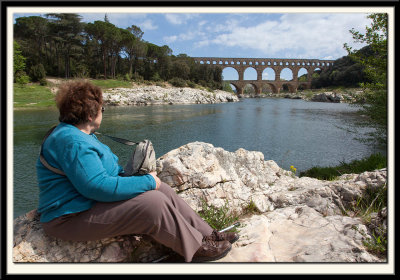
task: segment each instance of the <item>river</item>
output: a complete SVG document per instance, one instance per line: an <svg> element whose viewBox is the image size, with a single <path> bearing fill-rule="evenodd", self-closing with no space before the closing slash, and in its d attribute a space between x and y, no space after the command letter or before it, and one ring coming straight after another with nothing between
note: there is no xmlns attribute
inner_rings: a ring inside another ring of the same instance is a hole
<svg viewBox="0 0 400 280"><path fill-rule="evenodd" d="M344 103L326 103L287 99L255 98L257 99L243 99L239 102L216 104L182 105L164 105L137 107L106 107L99 132L136 141L149 138L153 143L158 158L171 150L188 143L197 141L206 142L233 152L240 148L263 152L265 160L273 160L281 167L288 170L292 164L297 169L298 173L315 166L331 166L368 156L373 153L385 151L375 149L358 141L354 137L361 137L367 133L368 129L355 129L356 108ZM47 130L59 121L57 109L45 109L41 110L14 110L14 183L13 200L14 218L37 207L38 191L35 164L43 137ZM124 165L132 148L113 141L103 136L98 136L101 141L109 146L120 159L120 164Z"/></svg>

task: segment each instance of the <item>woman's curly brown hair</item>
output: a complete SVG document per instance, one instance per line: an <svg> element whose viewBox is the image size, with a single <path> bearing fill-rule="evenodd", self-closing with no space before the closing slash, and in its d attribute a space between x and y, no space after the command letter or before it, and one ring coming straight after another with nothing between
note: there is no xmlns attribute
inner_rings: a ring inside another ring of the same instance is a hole
<svg viewBox="0 0 400 280"><path fill-rule="evenodd" d="M97 117L98 114L103 102L102 96L102 92L100 88L87 81L74 81L72 82L68 82L61 85L55 97L56 103L60 114L59 121L75 125L89 121L89 117L93 118Z"/></svg>

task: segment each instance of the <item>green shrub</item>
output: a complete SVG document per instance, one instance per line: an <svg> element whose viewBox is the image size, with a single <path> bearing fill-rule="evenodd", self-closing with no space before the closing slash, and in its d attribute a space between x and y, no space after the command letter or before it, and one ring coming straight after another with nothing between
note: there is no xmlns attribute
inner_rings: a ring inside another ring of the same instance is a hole
<svg viewBox="0 0 400 280"><path fill-rule="evenodd" d="M162 80L158 72L155 72L153 76L151 77L151 81L159 82L162 81Z"/></svg>
<svg viewBox="0 0 400 280"><path fill-rule="evenodd" d="M132 75L132 80L133 80L137 82L143 82L144 80L143 76L142 76L136 72Z"/></svg>
<svg viewBox="0 0 400 280"><path fill-rule="evenodd" d="M186 85L186 81L181 78L175 77L171 79L170 78L169 82L172 85L176 87L185 87Z"/></svg>
<svg viewBox="0 0 400 280"><path fill-rule="evenodd" d="M44 78L43 78L39 80L39 84L42 86L46 86L47 84L47 80Z"/></svg>
<svg viewBox="0 0 400 280"><path fill-rule="evenodd" d="M229 213L228 204L227 200L224 206L219 208L213 206L209 206L205 200L206 199L201 199L202 206L202 210L198 213L212 228L216 230L220 230L224 228L229 226L238 221L239 217L236 215Z"/></svg>
<svg viewBox="0 0 400 280"><path fill-rule="evenodd" d="M42 80L45 79L46 75L46 72L44 67L42 64L38 64L36 65L35 65L30 68L29 75L31 79L33 82L37 82Z"/></svg>
<svg viewBox="0 0 400 280"><path fill-rule="evenodd" d="M124 77L124 80L127 81L131 81L131 75L128 73L126 73Z"/></svg>
<svg viewBox="0 0 400 280"><path fill-rule="evenodd" d="M85 66L87 65L80 64L76 66L75 69L73 76L77 78L85 78L89 77L89 69Z"/></svg>
<svg viewBox="0 0 400 280"><path fill-rule="evenodd" d="M208 83L204 80L200 80L199 79L198 84L206 88L207 86L208 88Z"/></svg>
<svg viewBox="0 0 400 280"><path fill-rule="evenodd" d="M20 71L16 73L15 78L15 82L19 85L26 85L30 80L28 75L23 71Z"/></svg>
<svg viewBox="0 0 400 280"><path fill-rule="evenodd" d="M191 81L188 81L186 82L189 87L192 88L196 88L196 84L195 83Z"/></svg>

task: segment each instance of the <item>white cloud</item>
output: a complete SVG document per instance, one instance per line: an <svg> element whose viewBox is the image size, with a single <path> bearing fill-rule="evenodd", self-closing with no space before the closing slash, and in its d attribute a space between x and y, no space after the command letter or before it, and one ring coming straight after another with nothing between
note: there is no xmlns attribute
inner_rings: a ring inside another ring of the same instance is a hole
<svg viewBox="0 0 400 280"><path fill-rule="evenodd" d="M201 21L198 23L199 28L200 27L201 27L206 24L207 24L207 21L205 20Z"/></svg>
<svg viewBox="0 0 400 280"><path fill-rule="evenodd" d="M167 42L165 43L170 43L178 41L180 42L184 41L188 41L193 40L200 37L203 38L205 38L206 34L200 31L190 31L186 33L182 33L178 35L166 36L163 39Z"/></svg>
<svg viewBox="0 0 400 280"><path fill-rule="evenodd" d="M163 38L164 40L167 44L175 42L178 38L178 36L174 35L172 36L167 36Z"/></svg>
<svg viewBox="0 0 400 280"><path fill-rule="evenodd" d="M186 14L165 14L165 19L166 17L167 21L171 23L171 24L178 25L186 23L187 21L196 17L198 17L198 14L190 14L184 13Z"/></svg>
<svg viewBox="0 0 400 280"><path fill-rule="evenodd" d="M205 47L206 46L210 45L210 41L206 39L205 40L197 41L194 43L194 47L197 48Z"/></svg>
<svg viewBox="0 0 400 280"><path fill-rule="evenodd" d="M276 55L297 58L337 58L347 54L342 45L347 42L349 45L356 46L349 31L352 28L362 31L365 31L365 26L370 24L370 21L366 18L366 14L347 14L343 13L339 14L330 13L318 14L310 14L296 13L294 14L284 14L277 20L268 20L251 27L241 27L239 22L234 20L230 20L223 24L216 25L213 29L215 32L224 31L219 34L213 33L211 38L204 39L204 41L197 42L197 46L213 44L231 47L238 47L248 50L254 50L268 57L276 57ZM363 46L359 45L356 49Z"/></svg>
<svg viewBox="0 0 400 280"><path fill-rule="evenodd" d="M153 23L150 19L148 19L143 22L137 25L144 31L149 30L154 30L158 29L158 26Z"/></svg>

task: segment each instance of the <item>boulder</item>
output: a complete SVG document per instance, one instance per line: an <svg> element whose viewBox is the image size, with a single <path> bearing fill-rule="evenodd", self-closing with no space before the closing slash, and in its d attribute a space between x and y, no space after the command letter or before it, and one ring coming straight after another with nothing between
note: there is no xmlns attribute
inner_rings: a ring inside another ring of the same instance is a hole
<svg viewBox="0 0 400 280"><path fill-rule="evenodd" d="M312 208L306 205L293 206L277 209L264 215L254 215L242 221L242 225L239 229L241 238L235 243L228 255L216 262L306 262L318 263L323 262L383 262L379 258L367 252L363 244L365 238L363 234L369 232L359 219L336 215L325 217Z"/></svg>
<svg viewBox="0 0 400 280"><path fill-rule="evenodd" d="M358 174L345 174L334 181L327 181L306 177L297 177L290 171L282 169L273 160L266 160L261 152L240 149L235 152L230 152L207 143L195 142L183 146L162 156L157 163L157 171L161 179L177 189L184 200L196 211L202 211L202 200L215 207L227 206L232 213L245 214L247 206L253 204L259 214L241 221L240 238L234 245L232 251L220 262L371 262L378 262L382 260L368 252L364 245L365 241L372 240L371 229L366 226L360 218L344 215L349 207L362 197L367 189L381 188L386 186L386 169ZM386 226L385 210L374 220L376 224Z"/></svg>
<svg viewBox="0 0 400 280"><path fill-rule="evenodd" d="M239 231L240 237L231 251L218 262L384 262L385 260L368 252L364 243L372 238L372 229L386 229L387 215L385 209L373 216L370 224L366 226L360 218L354 217L346 210L369 189L386 187L386 169L358 174L345 174L334 181L319 180L307 177L297 177L290 171L284 170L271 160L266 160L261 152L239 149L233 153L207 143L193 142L171 151L157 160L157 171L161 180L173 187L184 200L196 211L201 211L203 203L216 207L228 207L231 213L241 215ZM14 239L13 262L149 262L167 254L171 250L144 236L136 235L120 236L92 242L70 242L57 240L46 235L40 227L37 212L33 211L14 220ZM247 209L250 204L257 210L249 215Z"/></svg>
<svg viewBox="0 0 400 280"><path fill-rule="evenodd" d="M14 220L14 234L13 261L18 263L25 262L57 263L61 262L72 263L102 262L111 263L136 262L149 262L158 258L166 254L169 250L149 237L142 235L127 235L104 239L96 241L78 242L60 240L49 236L45 234L39 221L39 215L35 209L19 217Z"/></svg>
<svg viewBox="0 0 400 280"><path fill-rule="evenodd" d="M339 103L343 101L344 99L342 95L338 93L332 92L322 92L324 93L316 94L311 98L311 101L322 102L328 102Z"/></svg>

